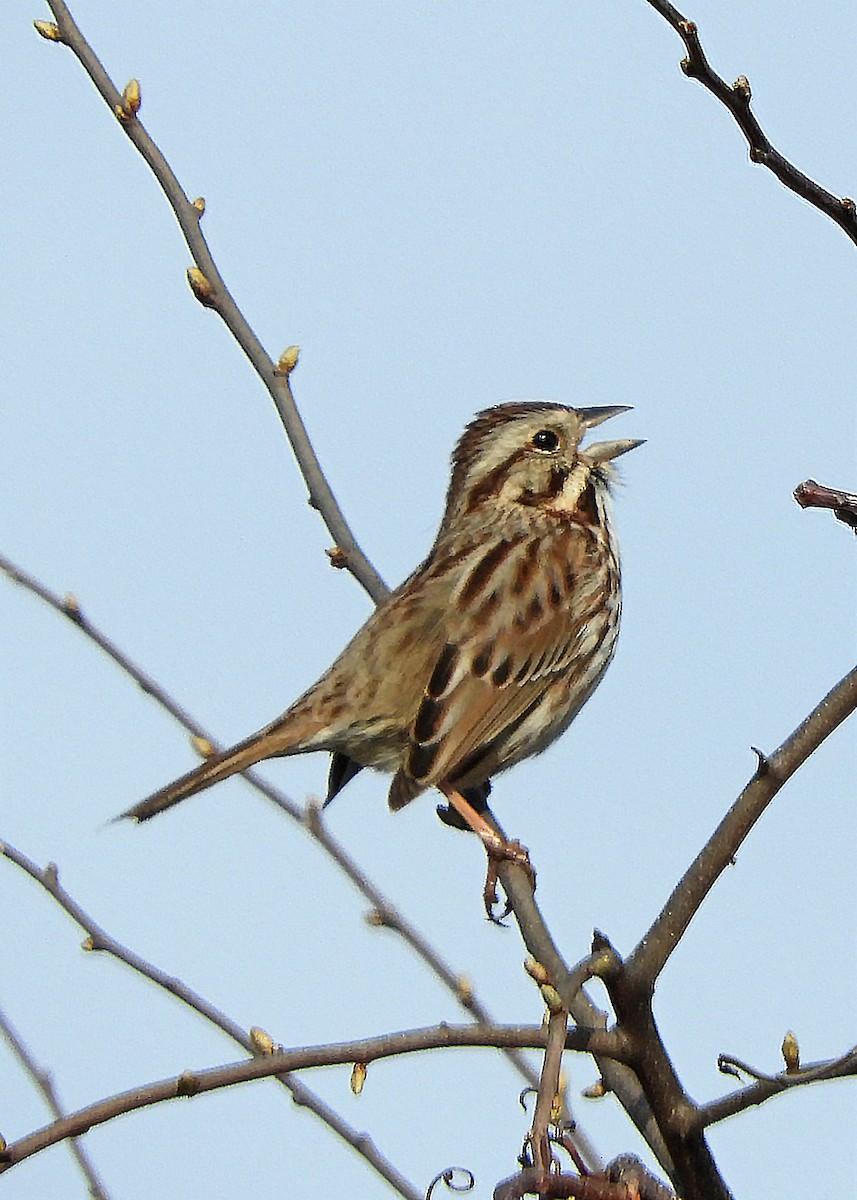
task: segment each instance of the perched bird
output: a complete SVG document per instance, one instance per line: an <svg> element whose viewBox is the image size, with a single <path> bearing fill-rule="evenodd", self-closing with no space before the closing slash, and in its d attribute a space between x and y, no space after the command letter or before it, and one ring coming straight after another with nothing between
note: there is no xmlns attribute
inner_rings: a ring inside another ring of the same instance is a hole
<svg viewBox="0 0 857 1200"><path fill-rule="evenodd" d="M272 723L231 748L217 754L122 814L141 822L209 786L264 759L316 751L333 752L328 800L365 765L393 774L388 803L396 811L428 787L438 787L488 845L499 838L479 815L493 775L544 749L564 731L595 688L613 656L621 610L620 566L608 499L614 459L641 444L638 440L606 441L581 448L585 431L627 410L626 405L578 409L539 401L503 403L481 412L466 429L455 450L444 515L431 553L409 578L378 607L323 676Z"/></svg>

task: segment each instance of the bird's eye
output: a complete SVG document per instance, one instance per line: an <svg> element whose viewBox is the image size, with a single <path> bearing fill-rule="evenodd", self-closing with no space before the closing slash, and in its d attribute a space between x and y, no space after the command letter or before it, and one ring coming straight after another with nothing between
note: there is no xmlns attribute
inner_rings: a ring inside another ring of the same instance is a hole
<svg viewBox="0 0 857 1200"><path fill-rule="evenodd" d="M531 440L531 445L536 449L547 452L551 452L557 449L560 440L554 431L547 429L542 429L535 434Z"/></svg>

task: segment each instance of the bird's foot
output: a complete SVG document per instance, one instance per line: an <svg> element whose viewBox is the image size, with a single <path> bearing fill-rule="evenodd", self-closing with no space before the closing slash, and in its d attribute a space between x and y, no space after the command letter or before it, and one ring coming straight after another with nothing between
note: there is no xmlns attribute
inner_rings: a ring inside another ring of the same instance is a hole
<svg viewBox="0 0 857 1200"><path fill-rule="evenodd" d="M491 837L481 834L487 853L487 871L483 894L483 899L487 918L493 923L502 926L512 909L511 901L507 898L503 912L498 916L495 910L499 902L497 891L499 865L506 860L523 866L534 893L536 886L536 874L529 857L528 851L518 840L507 841L492 832Z"/></svg>

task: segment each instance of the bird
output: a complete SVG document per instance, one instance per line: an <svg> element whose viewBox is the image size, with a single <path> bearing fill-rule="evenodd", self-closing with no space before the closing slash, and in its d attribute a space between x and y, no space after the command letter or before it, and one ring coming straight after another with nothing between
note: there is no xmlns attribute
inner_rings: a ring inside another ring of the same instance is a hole
<svg viewBox="0 0 857 1200"><path fill-rule="evenodd" d="M327 802L364 766L392 774L387 803L396 812L430 787L439 789L451 804L450 823L469 825L495 853L503 840L482 816L492 777L551 744L570 724L601 679L614 654L621 613L621 574L609 494L616 477L613 460L644 443L639 438L581 444L588 430L630 409L624 405L573 408L555 401L510 401L484 409L468 424L454 450L444 512L434 544L417 569L379 605L324 674L275 720L230 748L212 754L202 764L120 814L141 822L261 760L316 751L332 753Z"/></svg>

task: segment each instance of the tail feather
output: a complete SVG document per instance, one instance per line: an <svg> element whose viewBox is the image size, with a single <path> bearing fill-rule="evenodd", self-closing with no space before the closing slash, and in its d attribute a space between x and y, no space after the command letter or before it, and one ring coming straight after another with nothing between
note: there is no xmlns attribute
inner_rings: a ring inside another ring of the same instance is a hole
<svg viewBox="0 0 857 1200"><path fill-rule="evenodd" d="M146 798L120 815L117 819L129 818L139 822L145 821L185 799L233 774L241 772L271 755L271 743L266 731L262 731L226 750L211 755L199 766Z"/></svg>

